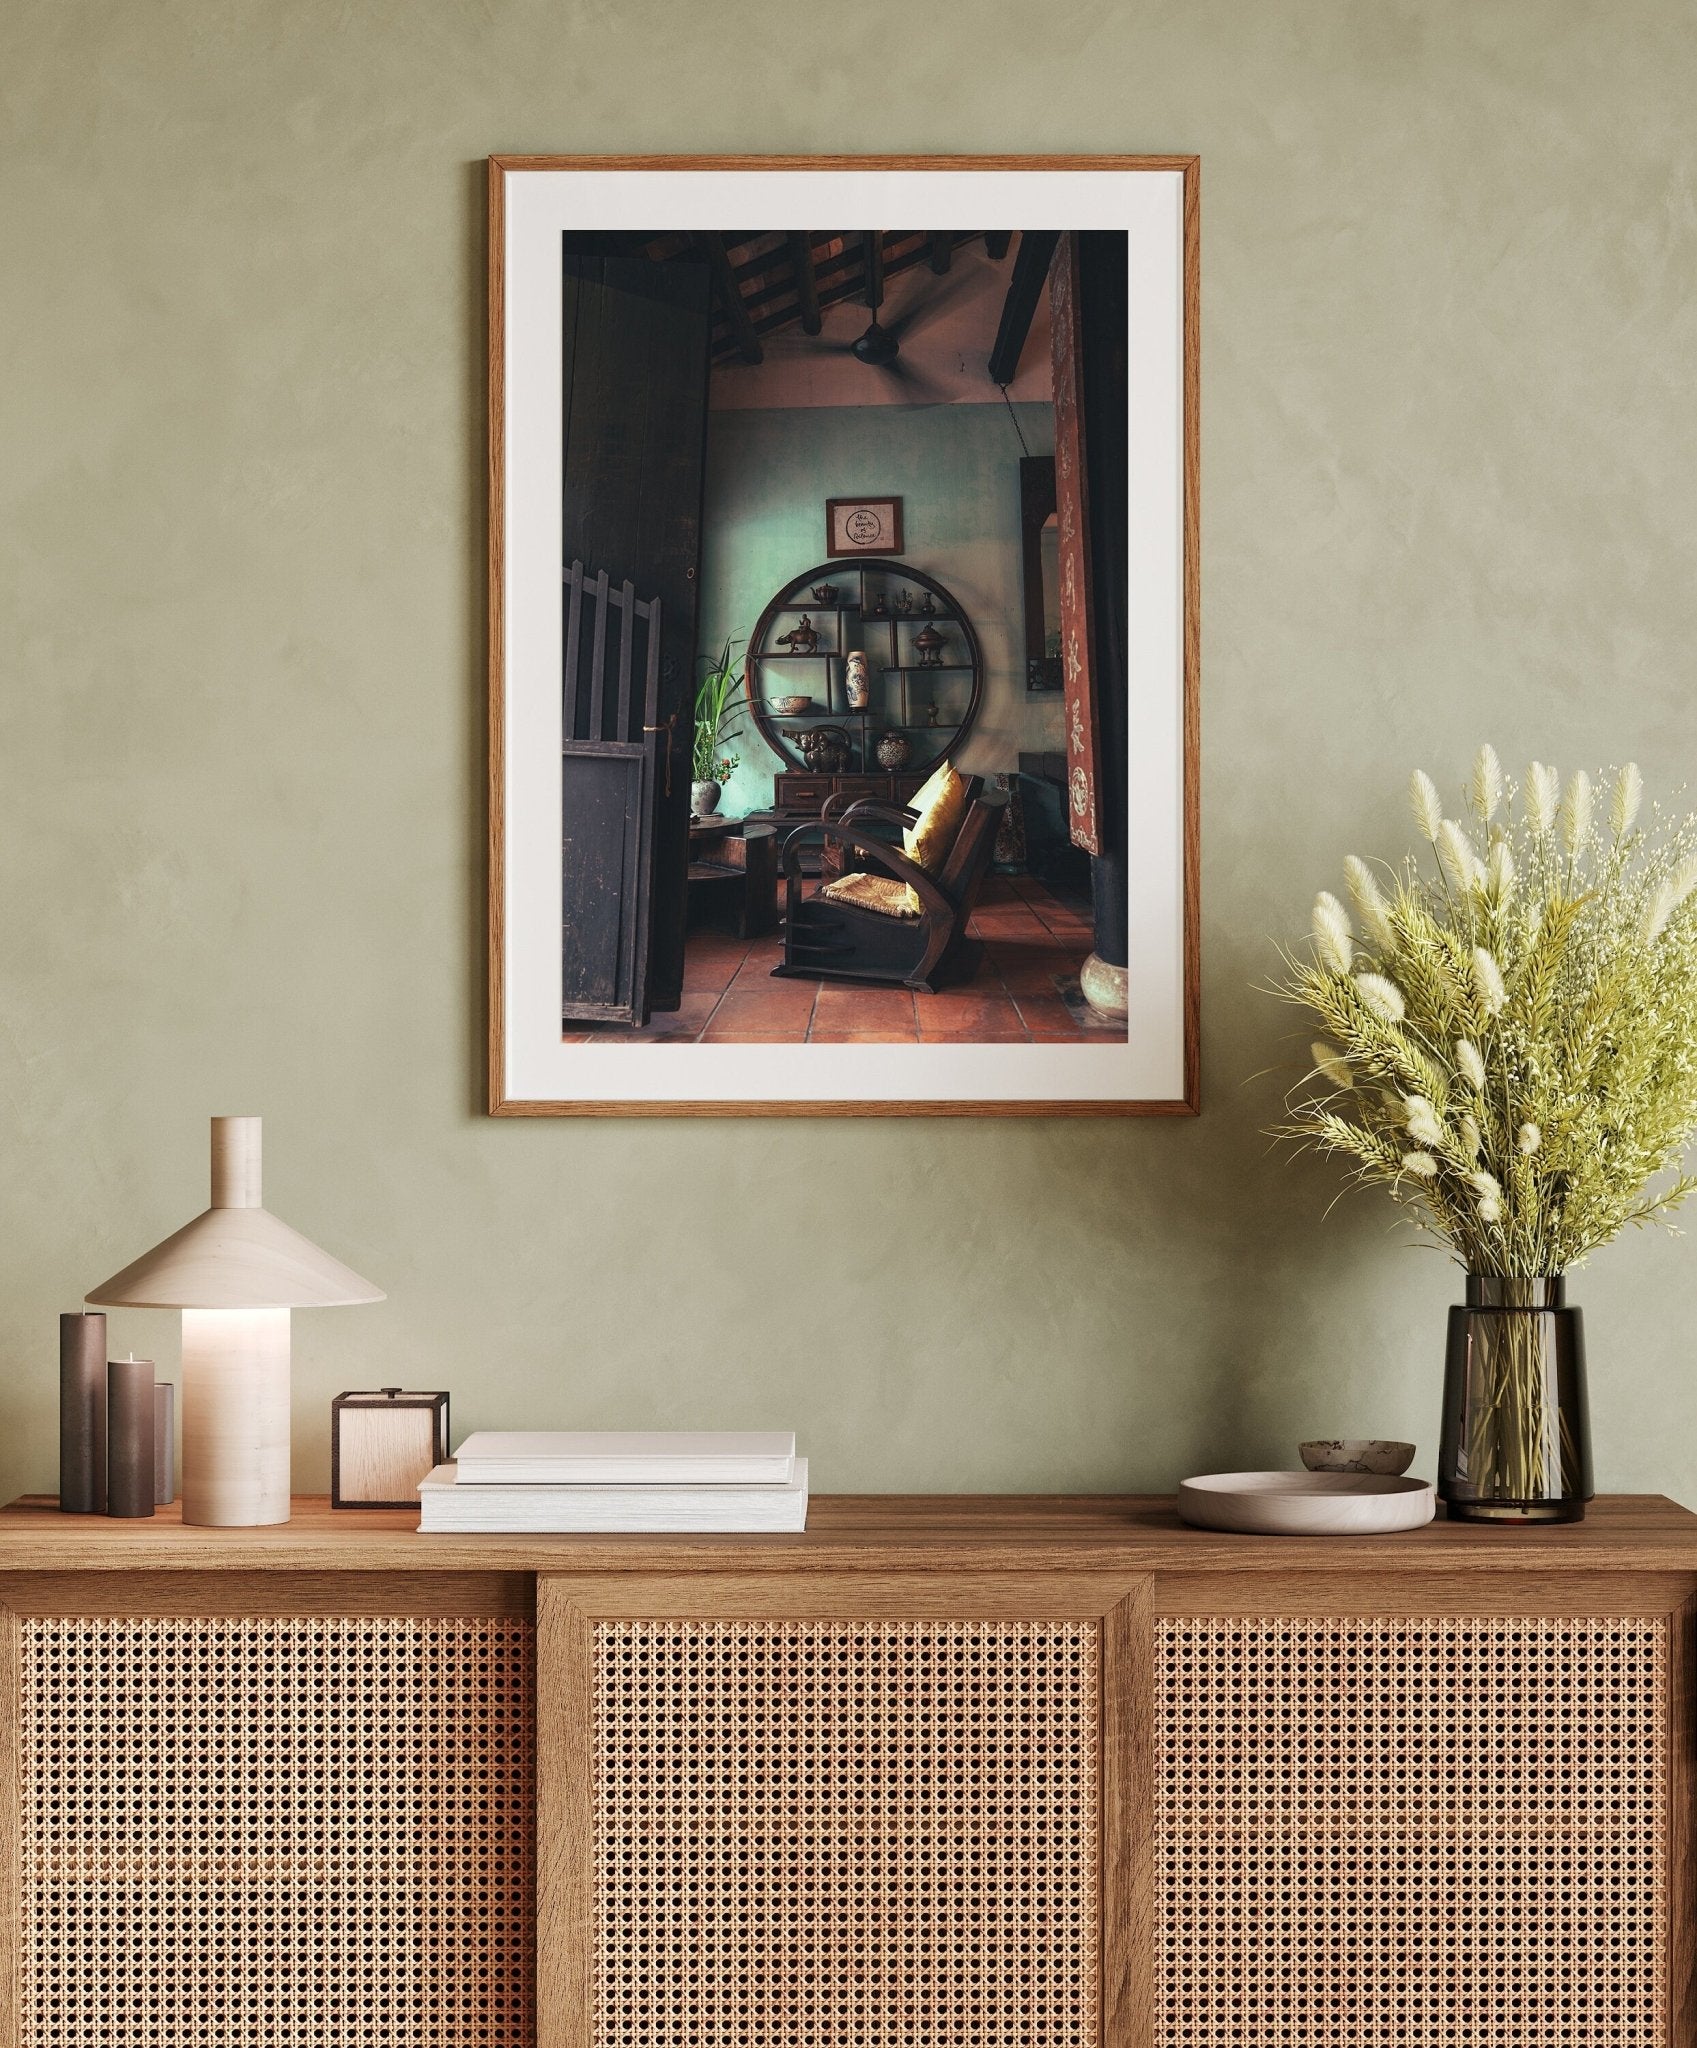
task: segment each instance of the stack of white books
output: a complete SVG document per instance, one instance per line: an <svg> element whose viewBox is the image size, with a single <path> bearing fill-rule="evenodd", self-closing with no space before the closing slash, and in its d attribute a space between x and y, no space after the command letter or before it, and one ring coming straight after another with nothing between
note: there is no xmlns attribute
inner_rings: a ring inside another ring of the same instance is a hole
<svg viewBox="0 0 1697 2048"><path fill-rule="evenodd" d="M465 1439L455 1460L436 1467L420 1485L421 1531L574 1533L635 1532L799 1532L805 1528L808 1495L807 1460L796 1456L794 1433L477 1432Z"/></svg>

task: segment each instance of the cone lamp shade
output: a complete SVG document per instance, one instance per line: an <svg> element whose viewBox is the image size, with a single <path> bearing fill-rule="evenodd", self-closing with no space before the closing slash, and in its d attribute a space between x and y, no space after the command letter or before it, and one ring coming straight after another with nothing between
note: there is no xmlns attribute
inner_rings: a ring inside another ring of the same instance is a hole
<svg viewBox="0 0 1697 2048"><path fill-rule="evenodd" d="M85 1297L94 1306L174 1308L182 1310L182 1493L184 1522L218 1526L249 1526L287 1522L290 1504L289 1316L291 1308L348 1305L383 1300L383 1292L264 1209L261 1202L261 1118L217 1117L211 1120L211 1207Z"/></svg>

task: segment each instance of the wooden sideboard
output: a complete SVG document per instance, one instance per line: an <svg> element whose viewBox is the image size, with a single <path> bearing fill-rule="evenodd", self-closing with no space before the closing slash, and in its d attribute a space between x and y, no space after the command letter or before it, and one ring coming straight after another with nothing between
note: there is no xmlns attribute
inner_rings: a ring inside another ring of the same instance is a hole
<svg viewBox="0 0 1697 2048"><path fill-rule="evenodd" d="M0 2048L909 2048L1693 2048L1692 1671L1697 1519L1660 1498L1602 1499L1581 1526L1527 1531L1434 1526L1402 1537L1339 1540L1220 1538L1180 1527L1165 1500L820 1498L803 1537L419 1537L410 1515L299 1503L288 1526L232 1532L62 1516L42 1501L0 1512Z"/></svg>

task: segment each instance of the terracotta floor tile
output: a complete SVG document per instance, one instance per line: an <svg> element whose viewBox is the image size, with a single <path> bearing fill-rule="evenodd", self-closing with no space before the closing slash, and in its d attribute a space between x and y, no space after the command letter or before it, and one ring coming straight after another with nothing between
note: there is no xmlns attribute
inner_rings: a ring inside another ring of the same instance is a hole
<svg viewBox="0 0 1697 2048"><path fill-rule="evenodd" d="M1007 910L975 914L970 925L971 935L993 943L1012 944L1037 942L1050 935L1047 928L1038 918L1027 912Z"/></svg>
<svg viewBox="0 0 1697 2048"><path fill-rule="evenodd" d="M808 1042L812 1044L896 1043L912 1044L918 1041L917 1028L910 1025L907 1029L826 1031L810 1030Z"/></svg>
<svg viewBox="0 0 1697 2048"><path fill-rule="evenodd" d="M916 1008L921 1038L965 1040L1026 1037L1026 1032L1013 1000L1004 994L995 996L971 990L916 997Z"/></svg>
<svg viewBox="0 0 1697 2048"><path fill-rule="evenodd" d="M739 947L735 952L699 957L686 950L683 987L686 993L693 991L710 991L716 994L722 993L734 978L744 963L744 951Z"/></svg>
<svg viewBox="0 0 1697 2048"><path fill-rule="evenodd" d="M906 1032L910 1036L914 1029L914 995L907 989L826 983L821 984L813 1016L814 1036L822 1030L855 1032L869 1030Z"/></svg>
<svg viewBox="0 0 1697 2048"><path fill-rule="evenodd" d="M676 1011L654 1011L646 1027L605 1025L583 1034L583 1042L603 1044L693 1041L706 1024L720 998L717 990L691 990L686 986L680 1006Z"/></svg>
<svg viewBox="0 0 1697 2048"><path fill-rule="evenodd" d="M962 986L978 988L993 993L1003 993L1003 979L1000 964L995 955L995 948L980 941L980 953L970 975Z"/></svg>
<svg viewBox="0 0 1697 2048"><path fill-rule="evenodd" d="M655 1011L640 1036L665 1037L670 1039L694 1037L706 1025L714 1011L721 992L717 990L693 990L686 986L680 1005L676 1011Z"/></svg>
<svg viewBox="0 0 1697 2048"><path fill-rule="evenodd" d="M1076 973L1073 956L1062 948L1061 942L1050 935L1041 941L1004 944L993 942L989 949L996 969L1007 988L1016 995L1026 993L1055 997L1057 977Z"/></svg>
<svg viewBox="0 0 1697 2048"><path fill-rule="evenodd" d="M923 1044L1028 1044L1032 1042L1030 1034L1022 1027L988 1026L976 1029L935 1028L927 1026L922 1028L920 1036Z"/></svg>
<svg viewBox="0 0 1697 2048"><path fill-rule="evenodd" d="M812 984L767 982L764 986L746 990L739 984L723 997L703 1035L705 1040L721 1040L743 1036L780 1037L796 1043L804 1038L810 1020L816 991Z"/></svg>
<svg viewBox="0 0 1697 2048"><path fill-rule="evenodd" d="M1033 1038L1060 1041L1082 1041L1097 1036L1077 1021L1065 1003L1054 995L1019 993L1015 998L1020 1015Z"/></svg>
<svg viewBox="0 0 1697 2048"><path fill-rule="evenodd" d="M696 1042L703 1044L797 1044L802 1042L801 1035L795 1031L772 1030L760 1030L738 1027L719 1028L716 1023L709 1025Z"/></svg>
<svg viewBox="0 0 1697 2048"><path fill-rule="evenodd" d="M818 985L811 976L805 980L792 976L775 977L772 970L781 963L781 951L762 957L751 953L738 970L732 986L740 992L754 987L781 986L787 981L797 987Z"/></svg>

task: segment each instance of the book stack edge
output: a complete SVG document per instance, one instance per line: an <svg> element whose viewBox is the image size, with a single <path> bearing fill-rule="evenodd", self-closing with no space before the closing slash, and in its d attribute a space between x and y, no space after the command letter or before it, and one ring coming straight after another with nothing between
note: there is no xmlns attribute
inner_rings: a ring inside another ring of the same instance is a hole
<svg viewBox="0 0 1697 2048"><path fill-rule="evenodd" d="M654 1533L799 1532L805 1528L808 1496L808 1460L796 1456L794 1433L477 1432L462 1443L456 1460L437 1466L419 1486L423 1533Z"/></svg>

